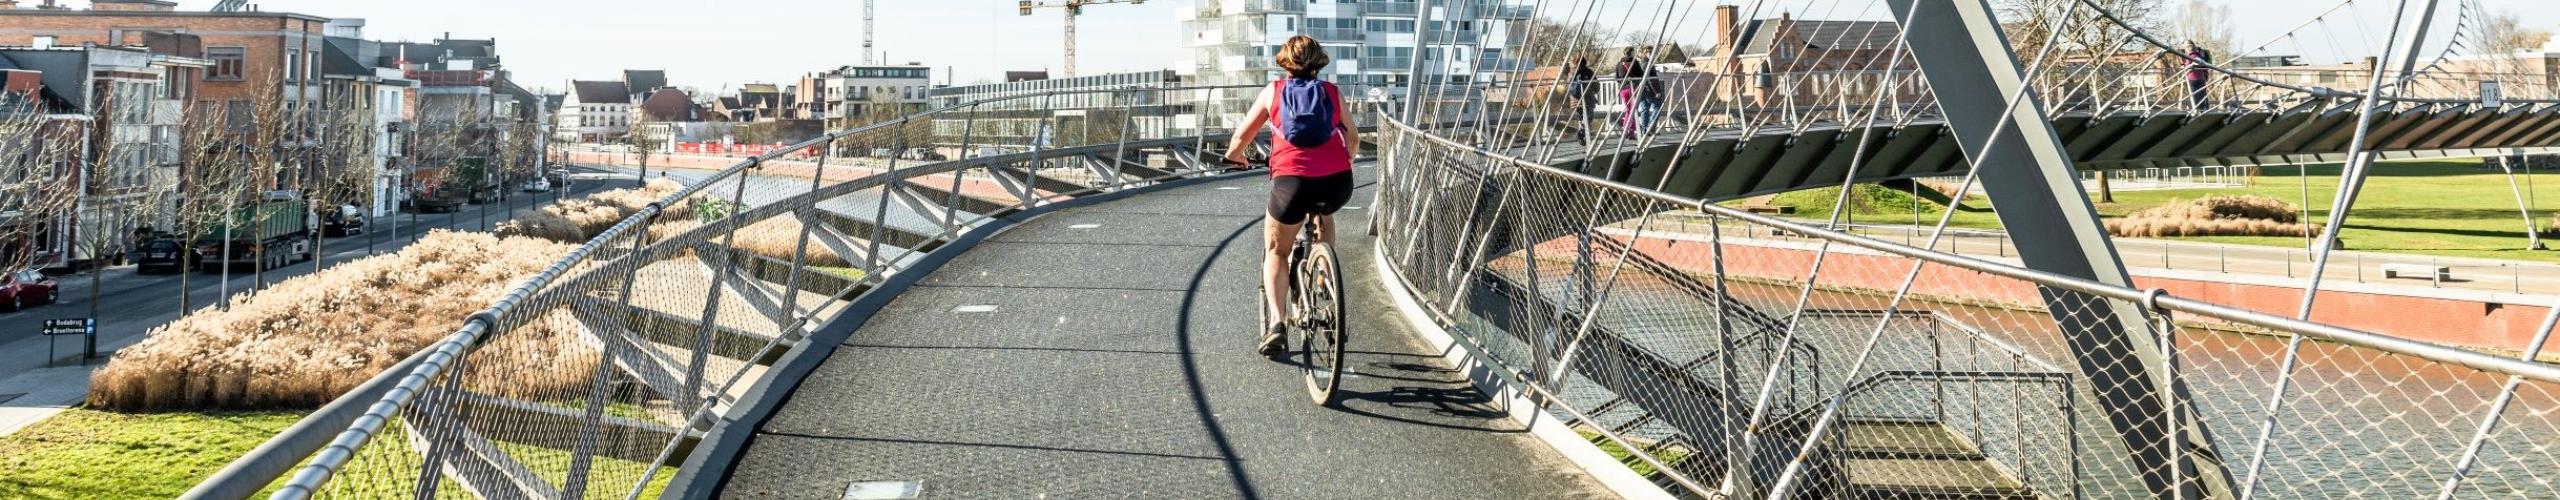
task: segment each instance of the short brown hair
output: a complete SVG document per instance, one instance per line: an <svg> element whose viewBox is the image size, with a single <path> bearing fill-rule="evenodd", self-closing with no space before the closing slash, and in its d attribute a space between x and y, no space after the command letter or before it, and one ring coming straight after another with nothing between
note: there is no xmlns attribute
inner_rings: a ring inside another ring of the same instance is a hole
<svg viewBox="0 0 2560 500"><path fill-rule="evenodd" d="M1287 71L1292 76L1298 78L1315 78L1318 73L1330 64L1330 57L1319 42L1309 36L1297 35L1287 40L1280 48L1275 58L1277 65Z"/></svg>

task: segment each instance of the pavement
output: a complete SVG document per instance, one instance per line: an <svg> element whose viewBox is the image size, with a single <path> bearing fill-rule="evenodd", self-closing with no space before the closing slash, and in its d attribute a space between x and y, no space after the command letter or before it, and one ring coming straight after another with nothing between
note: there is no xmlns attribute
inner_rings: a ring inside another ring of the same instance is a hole
<svg viewBox="0 0 2560 500"><path fill-rule="evenodd" d="M1588 498L1610 494L1533 438L1406 329L1372 270L1363 209L1344 211L1341 249L1351 290L1351 371L1334 408L1310 404L1295 364L1254 354L1261 216L1268 182L1250 177L1210 182L1059 212L1025 223L968 250L887 305L816 369L757 431L724 485L724 497L841 498L858 483L911 483L924 498Z"/></svg>
<svg viewBox="0 0 2560 500"><path fill-rule="evenodd" d="M140 275L130 265L54 277L61 286L61 303L30 307L22 311L0 314L0 436L6 436L81 402L86 396L89 373L103 365L115 350L141 342L148 330L181 317L179 298L180 277L172 274ZM376 219L372 233L329 239L323 243L324 258L267 271L269 283L313 272L320 264L334 264L399 249L425 233L421 229L454 228L479 231L482 225L480 205L449 214L400 214L395 235L390 220ZM235 270L227 281L219 274L192 274L185 279L189 308L214 306L227 293L245 292L259 285L255 272ZM79 337L48 338L37 334L44 320L91 317L98 317L99 358L81 360ZM597 168L578 168L572 190L560 194L574 197L608 189L630 187L631 173ZM508 205L522 211L556 199L552 194L513 193ZM490 226L506 218L505 208L492 204L487 215ZM48 360L48 341L55 348ZM92 290L97 291L93 309Z"/></svg>

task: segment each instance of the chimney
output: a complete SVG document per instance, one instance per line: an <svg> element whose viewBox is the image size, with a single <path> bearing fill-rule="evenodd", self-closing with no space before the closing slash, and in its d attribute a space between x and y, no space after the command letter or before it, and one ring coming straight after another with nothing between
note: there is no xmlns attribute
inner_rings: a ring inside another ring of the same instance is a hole
<svg viewBox="0 0 2560 500"><path fill-rule="evenodd" d="M1738 34L1737 6L1731 5L1720 5L1715 8L1715 19L1716 39L1721 49L1725 49L1727 53L1738 51L1739 47L1734 46L1739 42L1735 38Z"/></svg>

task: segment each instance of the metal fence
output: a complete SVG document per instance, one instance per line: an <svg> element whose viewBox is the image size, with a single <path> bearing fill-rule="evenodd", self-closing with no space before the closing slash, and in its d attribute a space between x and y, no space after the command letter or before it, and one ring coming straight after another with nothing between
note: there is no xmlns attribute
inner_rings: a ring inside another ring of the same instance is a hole
<svg viewBox="0 0 2560 500"><path fill-rule="evenodd" d="M1139 121L1206 88L1145 88L1053 92L957 105L821 137L750 159L687 186L614 225L463 322L460 329L295 426L199 486L190 496L237 499L273 486L275 498L338 497L572 498L658 496L703 444L755 397L771 371L791 357L830 351L802 346L860 296L950 244L1003 218L1075 198L1147 188L1164 182L1231 171L1217 160L1231 130L1140 126ZM1026 151L984 155L976 119L1013 115L1007 101L1112 94L1084 113L1051 113L1114 120L1079 127L1121 132L1070 135L1091 139L1064 144L1056 135ZM957 139L937 133L934 121L959 121Z"/></svg>
<svg viewBox="0 0 2560 500"><path fill-rule="evenodd" d="M2516 498L2560 495L2560 366L2528 361L2548 337L2515 340L2514 355L2474 352L2261 314L2155 291L2127 289L1817 228L1546 167L1393 123L1382 126L1384 165L1376 208L1380 256L1405 290L1464 345L1557 417L1604 447L1630 451L1625 462L1673 491L1712 497L2024 498L2239 497ZM1672 210L1703 213L1708 231L1665 231ZM1813 244L1771 245L1726 237L1727 234L1799 234Z"/></svg>

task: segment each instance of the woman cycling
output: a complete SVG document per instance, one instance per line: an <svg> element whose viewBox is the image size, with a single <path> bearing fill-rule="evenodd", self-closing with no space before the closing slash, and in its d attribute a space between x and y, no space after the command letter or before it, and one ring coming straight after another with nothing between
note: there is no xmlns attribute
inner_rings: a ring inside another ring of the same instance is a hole
<svg viewBox="0 0 2560 500"><path fill-rule="evenodd" d="M1288 72L1288 78L1275 81L1253 104L1241 125L1229 143L1226 161L1244 164L1246 152L1258 134L1268 127L1273 136L1269 163L1273 181L1267 211L1263 273L1264 306L1273 323L1265 325L1256 349L1267 356L1282 350L1281 326L1288 313L1284 300L1287 258L1301 225L1313 221L1317 240L1331 242L1334 232L1332 216L1350 199L1354 186L1351 162L1358 146L1357 130L1343 105L1338 87L1317 77L1331 60L1316 39L1296 35L1282 45L1276 57L1276 64Z"/></svg>

